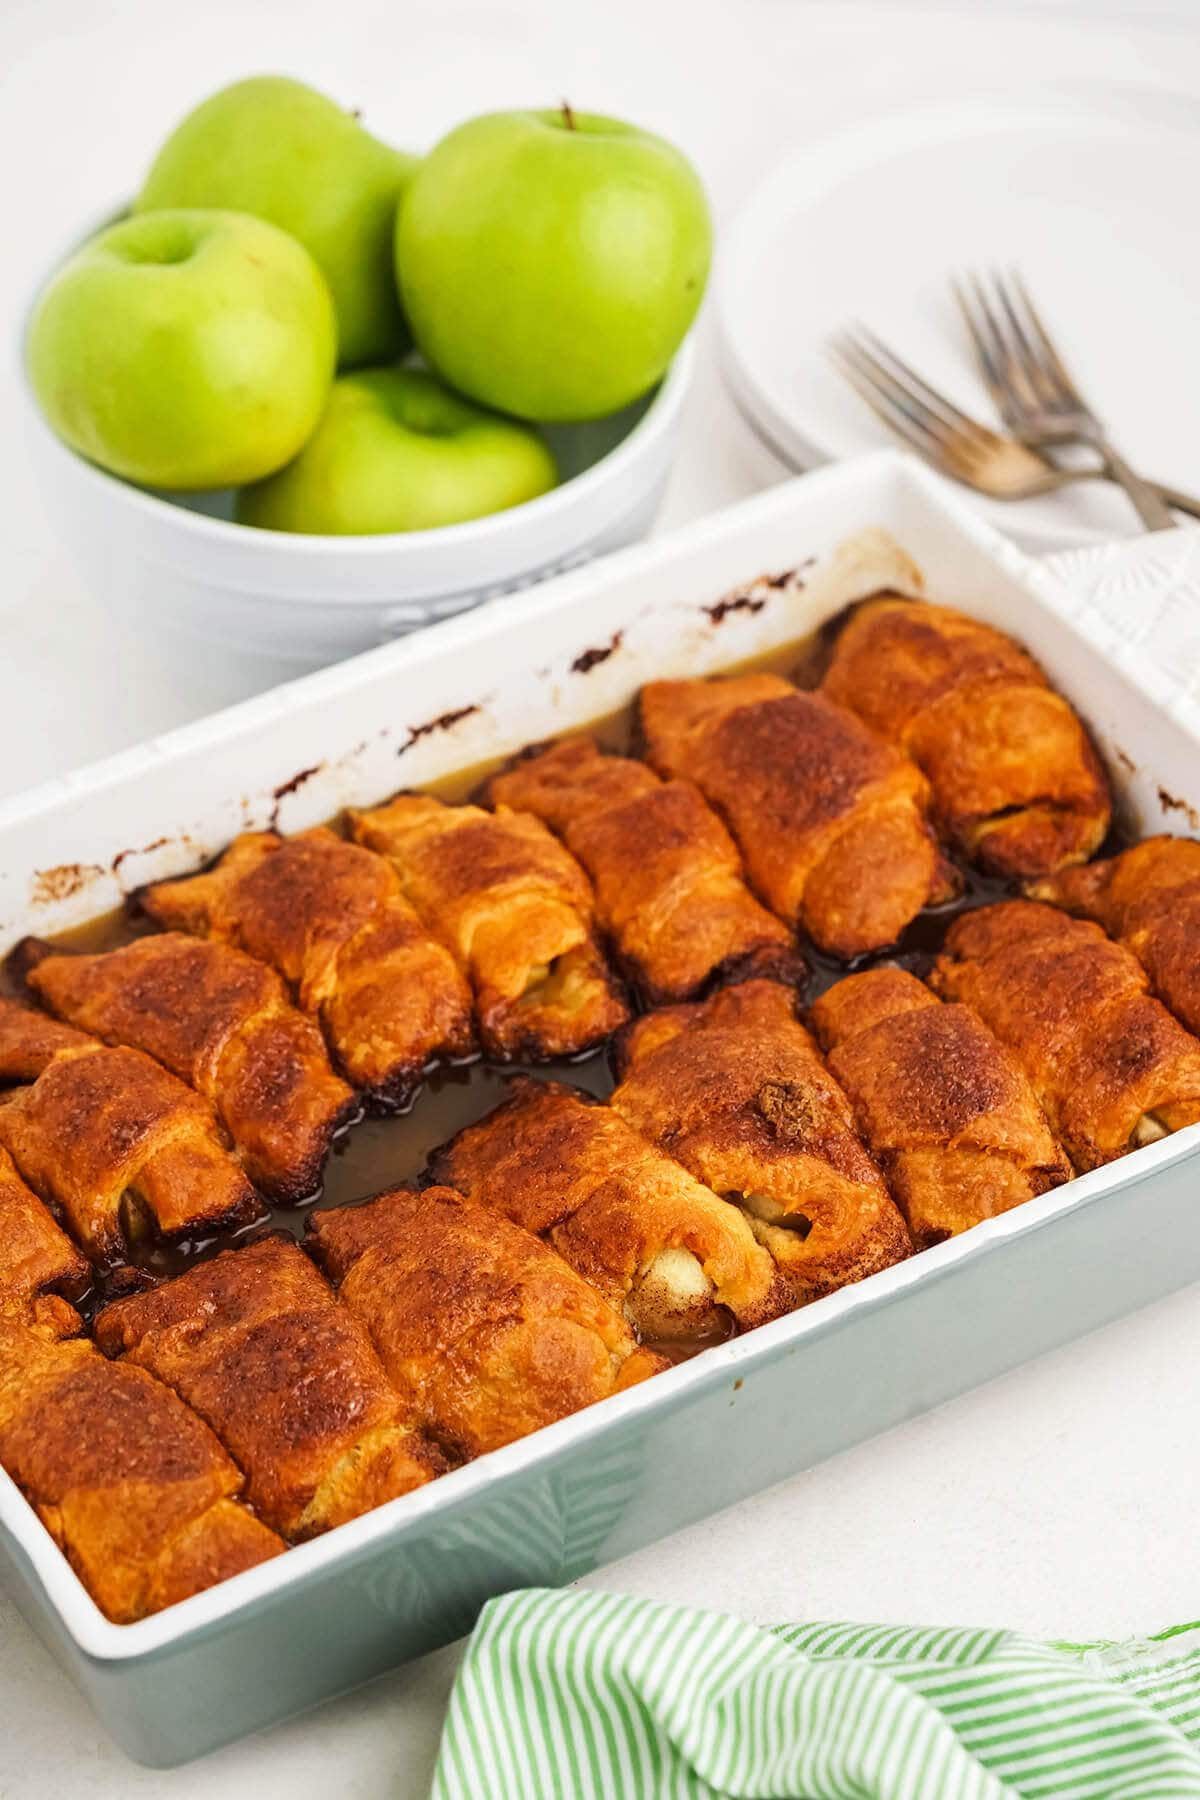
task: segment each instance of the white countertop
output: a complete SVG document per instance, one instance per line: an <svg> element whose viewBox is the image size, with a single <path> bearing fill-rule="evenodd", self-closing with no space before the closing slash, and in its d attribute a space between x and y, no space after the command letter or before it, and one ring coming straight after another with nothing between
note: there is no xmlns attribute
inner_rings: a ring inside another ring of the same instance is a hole
<svg viewBox="0 0 1200 1800"><path fill-rule="evenodd" d="M333 12L308 0L211 0L203 7L153 0L0 0L0 164L8 173L0 323L9 347L29 281L74 226L131 187L156 140L197 97L240 74L279 68L360 106L381 134L419 146L477 110L559 99L627 115L676 137L700 163L723 216L779 153L807 133L918 97L1024 80L1151 81L1200 90L1195 0L1065 0L1059 5L804 4L802 0L405 0L343 0ZM995 1624L1071 1639L1144 1633L1200 1614L1193 1550L1200 1485L1200 1294L1192 1288L592 1577L592 1584L735 1611L755 1619L820 1618ZM88 1800L164 1795L185 1799L422 1796L457 1655L453 1648L203 1762L166 1774L137 1769L118 1752L8 1603L0 1597L0 1800L36 1800L67 1792ZM0 793L18 789L244 695L237 669L218 655L181 664L152 631L120 637L57 547L25 466L9 358L0 399ZM707 357L662 523L678 522L748 493L779 474L736 420Z"/></svg>

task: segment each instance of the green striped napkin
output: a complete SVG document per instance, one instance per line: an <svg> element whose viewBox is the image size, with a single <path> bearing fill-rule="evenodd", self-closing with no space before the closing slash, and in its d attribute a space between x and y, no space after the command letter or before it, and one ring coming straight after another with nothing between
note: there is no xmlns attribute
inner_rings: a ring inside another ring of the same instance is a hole
<svg viewBox="0 0 1200 1800"><path fill-rule="evenodd" d="M1146 1641L1047 1645L1001 1630L814 1624L761 1629L728 1616L603 1593L531 1589L502 1596L485 1607L466 1652L447 1715L434 1784L434 1800L695 1800L717 1796L764 1800L1033 1800L1200 1800L1200 1625L1187 1625Z"/></svg>

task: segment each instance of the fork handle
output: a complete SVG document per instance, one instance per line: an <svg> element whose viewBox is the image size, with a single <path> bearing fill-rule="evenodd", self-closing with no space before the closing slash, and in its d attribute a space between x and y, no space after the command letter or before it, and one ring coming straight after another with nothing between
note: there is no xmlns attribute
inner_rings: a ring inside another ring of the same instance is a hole
<svg viewBox="0 0 1200 1800"><path fill-rule="evenodd" d="M1154 483L1153 485L1159 497L1172 510L1187 514L1200 520L1200 497L1185 492L1160 483Z"/></svg>
<svg viewBox="0 0 1200 1800"><path fill-rule="evenodd" d="M1147 530L1174 529L1176 522L1164 496L1156 486L1140 477L1108 443L1102 442L1097 446L1109 475L1123 488Z"/></svg>

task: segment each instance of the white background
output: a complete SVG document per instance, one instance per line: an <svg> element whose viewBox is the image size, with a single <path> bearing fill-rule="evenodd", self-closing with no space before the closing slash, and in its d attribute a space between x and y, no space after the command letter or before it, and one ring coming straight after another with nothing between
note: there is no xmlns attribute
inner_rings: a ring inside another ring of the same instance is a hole
<svg viewBox="0 0 1200 1800"><path fill-rule="evenodd" d="M181 668L147 621L137 635L120 636L56 546L24 465L14 348L20 313L38 273L79 224L134 189L157 140L196 98L242 73L290 72L361 108L379 135L419 148L477 110L558 101L619 113L673 136L700 164L722 219L783 150L825 129L915 100L1040 80L1154 82L1200 92L1199 0L1022 5L807 4L800 0L340 0L335 4L157 0L0 0L0 158L5 194L0 316L6 350L0 394L0 793L20 788L241 696L245 678L220 652ZM766 1619L819 1617L994 1624L1070 1639L1147 1632L1200 1614L1200 1561L1195 1552L1200 1480L1200 1302L1190 1290L604 1572L593 1583ZM151 1796L420 1796L426 1789L457 1653L450 1649L298 1720L170 1775L136 1769L115 1749L10 1606L0 1597L0 1798ZM662 522L679 522L746 493L777 474L732 414L707 357Z"/></svg>

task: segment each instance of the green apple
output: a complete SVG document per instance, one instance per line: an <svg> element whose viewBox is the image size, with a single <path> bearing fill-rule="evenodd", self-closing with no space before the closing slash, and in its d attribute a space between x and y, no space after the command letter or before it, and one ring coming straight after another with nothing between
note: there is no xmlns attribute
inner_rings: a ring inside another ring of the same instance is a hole
<svg viewBox="0 0 1200 1800"><path fill-rule="evenodd" d="M261 220L235 213L178 210L133 217L111 226L77 252L54 277L36 305L26 343L31 384L50 423L66 443L101 466L136 482L169 490L237 486L268 474L294 457L321 417L334 371L337 326L327 284L309 253L290 236Z"/></svg>
<svg viewBox="0 0 1200 1800"><path fill-rule="evenodd" d="M244 489L237 499L236 516L243 524L284 531L333 534L401 532L449 525L512 507L548 491L557 481L556 463L544 439L533 429L473 405L421 369L391 367L357 372L335 380L320 427L291 464L270 478Z"/></svg>
<svg viewBox="0 0 1200 1800"><path fill-rule="evenodd" d="M341 366L384 360L400 353L408 341L399 307L392 268L392 235L398 197L417 160L379 141L333 101L297 81L279 77L257 77L238 82L205 100L181 122L159 151L134 208L139 211L175 206L243 210L289 231L310 251L329 282L337 312Z"/></svg>
<svg viewBox="0 0 1200 1800"><path fill-rule="evenodd" d="M445 379L474 399L520 417L549 421L585 420L615 412L645 392L662 376L700 306L711 257L711 225L704 189L688 161L668 143L623 122L562 107L558 111L495 113L464 124L444 138L420 165L401 198L396 227L396 269L404 307L422 354Z"/></svg>

